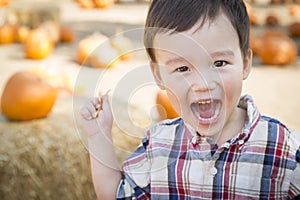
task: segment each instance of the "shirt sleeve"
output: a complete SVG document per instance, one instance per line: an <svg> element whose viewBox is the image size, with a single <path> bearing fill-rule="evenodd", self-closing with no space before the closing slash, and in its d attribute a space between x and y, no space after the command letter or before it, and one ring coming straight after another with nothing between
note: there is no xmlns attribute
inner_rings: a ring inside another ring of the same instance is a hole
<svg viewBox="0 0 300 200"><path fill-rule="evenodd" d="M128 159L123 162L122 170L123 176L121 180L117 191L117 195L116 199L121 200L119 199L125 200L130 199L143 200L150 199L150 162L147 155L148 138L144 136L142 143Z"/></svg>
<svg viewBox="0 0 300 200"><path fill-rule="evenodd" d="M288 193L289 195L289 199L300 199L300 133L296 132L297 131L292 130L293 141L294 141L292 146L296 147L295 159L296 161L296 167L293 174L289 189Z"/></svg>
<svg viewBox="0 0 300 200"><path fill-rule="evenodd" d="M290 199L300 199L300 146L296 152L296 157L297 165L293 175L293 177L290 185L289 194Z"/></svg>

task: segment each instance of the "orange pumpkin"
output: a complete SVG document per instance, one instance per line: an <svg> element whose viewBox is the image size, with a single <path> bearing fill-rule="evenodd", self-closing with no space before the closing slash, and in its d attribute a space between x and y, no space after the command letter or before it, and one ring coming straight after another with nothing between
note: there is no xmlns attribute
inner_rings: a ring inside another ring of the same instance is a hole
<svg viewBox="0 0 300 200"><path fill-rule="evenodd" d="M19 26L17 29L16 37L17 41L22 42L24 42L28 36L28 35L30 31L30 29L26 26Z"/></svg>
<svg viewBox="0 0 300 200"><path fill-rule="evenodd" d="M284 37L288 36L283 32L278 30L269 29L266 29L262 34L262 39L266 39L274 37Z"/></svg>
<svg viewBox="0 0 300 200"><path fill-rule="evenodd" d="M45 117L51 111L54 104L56 100L57 94L55 89L43 80L38 76L30 72L24 71L20 71L22 72L17 72L10 77L5 86L2 94L1 101L1 108L3 113L8 119L13 120L30 120Z"/></svg>
<svg viewBox="0 0 300 200"><path fill-rule="evenodd" d="M288 24L288 29L289 33L292 37L296 37L300 38L300 22L295 22L291 23L289 26Z"/></svg>
<svg viewBox="0 0 300 200"><path fill-rule="evenodd" d="M263 41L262 45L262 48L259 54L260 59L264 64L271 65L285 65L290 63L294 61L297 55L297 47L295 43L292 39L285 35L286 36L279 34L281 33L272 33L274 34L269 33L264 35L262 41Z"/></svg>
<svg viewBox="0 0 300 200"><path fill-rule="evenodd" d="M260 50L261 50L262 46L262 42L263 42L261 38L257 36L253 35L255 34L250 33L250 46L252 50L253 54L254 55L258 55Z"/></svg>
<svg viewBox="0 0 300 200"><path fill-rule="evenodd" d="M8 6L6 5L10 4L10 0L0 0L0 7L4 6Z"/></svg>
<svg viewBox="0 0 300 200"><path fill-rule="evenodd" d="M9 24L5 24L0 27L0 44L6 44L11 43L15 41L15 27Z"/></svg>
<svg viewBox="0 0 300 200"><path fill-rule="evenodd" d="M27 58L32 59L42 59L46 57L50 54L51 54L54 48L54 44L52 40L49 36L45 30L38 28L30 31L24 43L25 47L25 53Z"/></svg>
<svg viewBox="0 0 300 200"><path fill-rule="evenodd" d="M172 106L169 99L167 94L165 90L159 90L156 96L156 104L158 105L157 108L159 115L161 119L170 119L175 118L179 116Z"/></svg>
<svg viewBox="0 0 300 200"><path fill-rule="evenodd" d="M95 4L97 8L101 8L101 9L105 8L114 4L114 0L94 0L94 4Z"/></svg>
<svg viewBox="0 0 300 200"><path fill-rule="evenodd" d="M290 6L289 10L289 14L294 17L295 16L299 15L300 9L299 5L295 4L294 4Z"/></svg>
<svg viewBox="0 0 300 200"><path fill-rule="evenodd" d="M78 0L78 2L81 8L86 9L90 9L95 7L95 5L93 1L94 0Z"/></svg>
<svg viewBox="0 0 300 200"><path fill-rule="evenodd" d="M279 25L280 22L278 16L274 14L268 14L270 15L266 16L265 20L265 24L268 25L272 26Z"/></svg>
<svg viewBox="0 0 300 200"><path fill-rule="evenodd" d="M257 16L253 14L253 11L251 6L248 2L244 1L244 3L246 7L246 8L249 18L251 24L256 25L259 23L258 20Z"/></svg>
<svg viewBox="0 0 300 200"><path fill-rule="evenodd" d="M71 28L66 26L62 26L60 29L60 41L63 42L69 43L74 41L75 39L75 32Z"/></svg>

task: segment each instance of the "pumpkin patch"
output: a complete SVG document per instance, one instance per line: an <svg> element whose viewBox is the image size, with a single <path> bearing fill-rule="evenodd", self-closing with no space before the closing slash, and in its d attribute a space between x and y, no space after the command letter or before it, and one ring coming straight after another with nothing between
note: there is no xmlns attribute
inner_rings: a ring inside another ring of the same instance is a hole
<svg viewBox="0 0 300 200"><path fill-rule="evenodd" d="M88 141L81 128L79 111L86 101L110 90L109 99L114 119L112 130L112 136L118 161L122 162L135 150L149 127L166 118L173 119L180 115L184 116L179 107L188 105L176 104L176 111L170 102L176 100L175 96L157 88L153 79L143 42L143 30L142 25L150 0L114 0L114 5L108 3L113 0L80 0L60 1L24 0L22 1L11 1L11 5L1 9L6 13L12 8L16 9L15 15L3 16L1 25L6 23L12 25L8 35L0 45L1 68L0 117L0 133L2 142L0 148L0 167L2 184L0 191L1 200L22 199L97 199L90 171L90 159ZM300 108L300 95L290 96L300 90L298 77L300 76L299 49L297 59L293 60L290 54L295 51L280 49L287 44L281 40L288 36L300 48L300 25L299 0L278 0L271 5L271 0L245 0L249 11L251 27L250 44L253 51L253 65L250 77L245 80L243 94L253 95L264 113L278 116L283 122L291 124L295 130L300 130L300 124L297 115ZM193 64L201 60L202 64L213 65L215 60L205 60L198 56L194 58L186 58ZM222 54L220 58L232 65L232 56ZM201 97L189 93L187 101L202 98L201 92L197 91ZM31 37L32 31L42 29L42 35ZM224 51L230 50L221 42L216 45L224 47ZM214 70L227 70L227 65ZM27 6L22 6L29 1L34 3ZM233 32L236 43L238 48L238 39ZM219 97L230 94L222 92ZM297 24L289 27L290 22ZM196 146L189 144L192 150ZM58 8L53 10L51 4ZM39 49L41 45L48 47ZM238 142L237 149L242 146ZM212 51L216 46L210 46ZM200 74L208 75L206 71ZM212 109L206 115L211 115ZM36 5L40 2L47 4ZM229 85L233 89L237 86ZM273 37L277 39L264 39ZM18 74L13 74L16 70Z"/></svg>

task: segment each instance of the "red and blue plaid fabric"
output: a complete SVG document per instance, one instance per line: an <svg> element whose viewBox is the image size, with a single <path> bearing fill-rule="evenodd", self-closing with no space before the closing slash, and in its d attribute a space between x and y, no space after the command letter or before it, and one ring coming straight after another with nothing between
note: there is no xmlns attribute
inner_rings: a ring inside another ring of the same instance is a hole
<svg viewBox="0 0 300 200"><path fill-rule="evenodd" d="M260 115L250 96L243 96L238 106L247 110L248 120L242 131L236 136L219 147L208 138L201 137L180 119L168 120L163 121L153 126L148 130L139 147L123 164L123 177L118 187L117 199L236 199L240 200L247 199L300 199L300 134L289 129L277 120Z"/></svg>

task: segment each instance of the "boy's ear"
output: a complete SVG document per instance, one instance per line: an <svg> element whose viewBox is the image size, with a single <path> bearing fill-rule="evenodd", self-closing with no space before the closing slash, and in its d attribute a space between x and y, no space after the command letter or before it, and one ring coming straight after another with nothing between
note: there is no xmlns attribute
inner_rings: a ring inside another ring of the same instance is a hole
<svg viewBox="0 0 300 200"><path fill-rule="evenodd" d="M156 82L156 83L160 89L165 90L164 82L163 81L161 77L158 64L151 61L150 60L150 65L152 73Z"/></svg>
<svg viewBox="0 0 300 200"><path fill-rule="evenodd" d="M249 49L247 55L245 55L243 63L244 67L243 65L243 80L247 79L247 78L249 75L251 71L252 65L252 55L253 57L252 51L253 50Z"/></svg>

